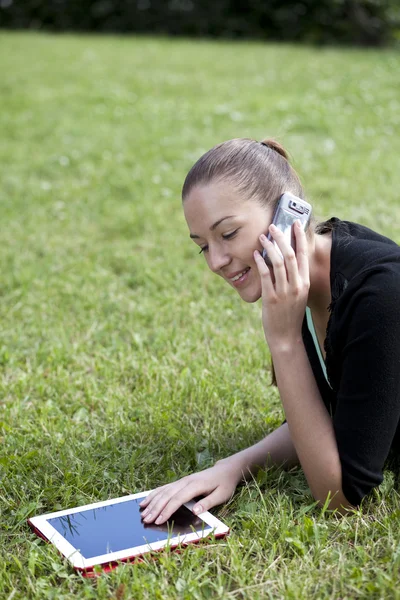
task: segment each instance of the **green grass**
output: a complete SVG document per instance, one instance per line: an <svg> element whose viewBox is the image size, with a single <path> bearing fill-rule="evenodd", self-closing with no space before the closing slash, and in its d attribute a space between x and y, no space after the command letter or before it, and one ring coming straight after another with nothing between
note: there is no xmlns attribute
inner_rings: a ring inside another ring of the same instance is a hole
<svg viewBox="0 0 400 600"><path fill-rule="evenodd" d="M180 204L180 188L188 168L203 151L226 138L275 136L289 149L319 218L334 216L361 222L400 242L400 104L398 92L399 55L394 51L339 50L255 43L196 42L145 38L56 36L0 33L0 200L1 204L0 351L1 378L0 599L250 598L400 598L400 498L391 472L355 515L340 520L315 509L301 471L261 473L258 481L240 488L229 504L214 511L233 529L229 539L187 549L181 554L164 552L158 560L120 568L91 582L76 575L52 548L36 538L26 525L26 517L152 488L210 464L257 441L281 423L282 412L277 391L270 387L269 354L263 337L259 305L246 305L208 270L188 236Z"/></svg>

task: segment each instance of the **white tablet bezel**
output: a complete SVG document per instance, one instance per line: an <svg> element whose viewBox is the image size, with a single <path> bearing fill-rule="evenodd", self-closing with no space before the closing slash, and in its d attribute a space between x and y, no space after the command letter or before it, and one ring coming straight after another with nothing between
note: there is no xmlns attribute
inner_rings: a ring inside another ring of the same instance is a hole
<svg viewBox="0 0 400 600"><path fill-rule="evenodd" d="M205 525L211 526L212 530L200 531L168 538L168 533L165 540L146 544L111 553L89 558L84 558L77 549L66 540L47 520L105 506L145 497L150 494L151 490L118 498L86 505L30 518L29 523L61 552L67 558L74 568L81 569L89 569L97 565L102 565L136 557L152 551L156 551L168 546L172 547L197 541L211 534L218 536L229 533L229 528L207 511L197 516L204 521ZM184 504L190 511L193 507L195 502L191 501Z"/></svg>

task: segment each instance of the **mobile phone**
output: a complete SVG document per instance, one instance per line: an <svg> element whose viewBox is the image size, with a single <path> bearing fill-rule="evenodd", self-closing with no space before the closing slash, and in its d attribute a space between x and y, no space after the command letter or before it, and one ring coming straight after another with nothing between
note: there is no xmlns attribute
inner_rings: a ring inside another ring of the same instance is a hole
<svg viewBox="0 0 400 600"><path fill-rule="evenodd" d="M295 239L293 232L293 225L296 220L300 220L303 228L306 232L310 220L312 209L310 204L289 192L285 192L279 199L276 209L273 216L272 223L283 232L288 241L296 252ZM268 266L272 266L266 250L263 248L262 256ZM277 244L268 231L267 238L274 243L276 248L281 256L283 256Z"/></svg>

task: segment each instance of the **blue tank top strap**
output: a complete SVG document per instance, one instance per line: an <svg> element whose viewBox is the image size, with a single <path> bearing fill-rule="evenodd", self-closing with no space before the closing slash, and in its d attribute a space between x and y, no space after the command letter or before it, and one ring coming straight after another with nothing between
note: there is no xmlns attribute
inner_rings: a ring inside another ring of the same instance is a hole
<svg viewBox="0 0 400 600"><path fill-rule="evenodd" d="M310 307L306 307L306 313L307 325L310 332L312 336L317 353L321 366L323 372L326 380L329 385L330 385L328 380L326 367L322 354L316 333L314 325L312 318Z"/></svg>

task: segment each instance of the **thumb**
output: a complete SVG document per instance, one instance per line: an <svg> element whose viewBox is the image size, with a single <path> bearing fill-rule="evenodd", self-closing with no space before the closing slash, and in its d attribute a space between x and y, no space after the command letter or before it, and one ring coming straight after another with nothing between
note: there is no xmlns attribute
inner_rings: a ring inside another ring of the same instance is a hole
<svg viewBox="0 0 400 600"><path fill-rule="evenodd" d="M199 502L195 504L192 510L194 514L198 515L204 512L217 505L221 504L225 501L230 498L231 494L227 495L226 492L224 494L224 490L218 487L210 494Z"/></svg>

